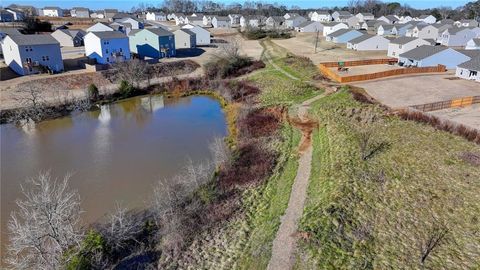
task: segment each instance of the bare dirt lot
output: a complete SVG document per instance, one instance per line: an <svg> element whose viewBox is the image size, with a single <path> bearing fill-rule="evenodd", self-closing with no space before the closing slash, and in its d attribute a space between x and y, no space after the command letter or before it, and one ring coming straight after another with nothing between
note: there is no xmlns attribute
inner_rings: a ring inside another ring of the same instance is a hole
<svg viewBox="0 0 480 270"><path fill-rule="evenodd" d="M386 58L386 51L370 51L363 52L346 49L346 45L336 44L326 41L324 37L320 36L317 46L317 53L314 53L315 45L316 33L296 33L295 37L288 39L277 39L271 41L285 48L296 55L308 57L316 64L323 62L361 60L367 59Z"/></svg>
<svg viewBox="0 0 480 270"><path fill-rule="evenodd" d="M480 95L480 84L476 82L459 79L454 79L454 74L452 72L445 74L406 76L365 82L353 83L353 85L363 88L372 96L383 104L393 108L400 108L415 105L448 100L462 97Z"/></svg>
<svg viewBox="0 0 480 270"><path fill-rule="evenodd" d="M401 67L394 65L378 64L380 65L370 65L360 66L348 67L348 71L346 72L339 72L338 73L337 68L331 68L331 70L337 73L341 76L351 76L356 75L373 73L391 70L398 69L402 68Z"/></svg>
<svg viewBox="0 0 480 270"><path fill-rule="evenodd" d="M465 125L480 130L480 104L476 104L467 107L459 108L453 108L442 110L430 112L430 114L437 116L441 118L445 118Z"/></svg>

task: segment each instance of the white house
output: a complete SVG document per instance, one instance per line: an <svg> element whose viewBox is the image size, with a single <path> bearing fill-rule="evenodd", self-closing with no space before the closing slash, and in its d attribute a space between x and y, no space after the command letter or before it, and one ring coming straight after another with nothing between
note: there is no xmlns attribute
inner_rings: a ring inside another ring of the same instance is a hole
<svg viewBox="0 0 480 270"><path fill-rule="evenodd" d="M422 21L428 24L432 24L436 23L437 19L434 16L430 15L422 15L417 19L420 21Z"/></svg>
<svg viewBox="0 0 480 270"><path fill-rule="evenodd" d="M399 19L399 23L400 23L404 24L412 21L413 19L412 17L407 15L408 16L401 16Z"/></svg>
<svg viewBox="0 0 480 270"><path fill-rule="evenodd" d="M377 20L382 21L388 24L394 24L398 22L399 22L399 18L397 16L393 15L385 15L387 16L382 16L377 19Z"/></svg>
<svg viewBox="0 0 480 270"><path fill-rule="evenodd" d="M363 35L349 41L347 44L347 48L350 49L360 51L387 51L390 40L382 36L366 34Z"/></svg>
<svg viewBox="0 0 480 270"><path fill-rule="evenodd" d="M311 21L325 22L329 22L332 21L332 17L330 13L328 11L324 11L318 10L319 11L314 11L311 16Z"/></svg>
<svg viewBox="0 0 480 270"><path fill-rule="evenodd" d="M413 24L409 23L404 23L406 24L401 23L397 23L395 26L396 30L396 35L401 36L405 36L409 29L413 28Z"/></svg>
<svg viewBox="0 0 480 270"><path fill-rule="evenodd" d="M292 18L297 16L301 16L297 13L286 13L283 17L286 19Z"/></svg>
<svg viewBox="0 0 480 270"><path fill-rule="evenodd" d="M162 12L147 12L146 15L146 20L155 21L167 21L167 16Z"/></svg>
<svg viewBox="0 0 480 270"><path fill-rule="evenodd" d="M398 58L400 54L407 52L415 48L419 47L423 45L430 45L430 43L429 42L422 39L415 38L413 37L400 37L390 41L388 48L387 56L391 57Z"/></svg>
<svg viewBox="0 0 480 270"><path fill-rule="evenodd" d="M307 21L307 19L299 15L293 15L288 18L285 19L285 26L290 29L293 29L299 25Z"/></svg>
<svg viewBox="0 0 480 270"><path fill-rule="evenodd" d="M480 35L480 28L477 27L477 30L476 30L472 28L460 28L454 27L456 28L451 28L444 31L441 35L441 44L445 46L458 47L465 47L470 40Z"/></svg>
<svg viewBox="0 0 480 270"><path fill-rule="evenodd" d="M196 34L188 29L180 29L172 33L175 35L175 48L178 49L188 49L195 48L196 46Z"/></svg>
<svg viewBox="0 0 480 270"><path fill-rule="evenodd" d="M110 31L114 31L114 29L110 26L108 24L101 22L99 22L86 29L87 32L95 32Z"/></svg>
<svg viewBox="0 0 480 270"><path fill-rule="evenodd" d="M230 28L230 21L231 21L228 17L220 16L214 16L211 20L211 21L213 28Z"/></svg>
<svg viewBox="0 0 480 270"><path fill-rule="evenodd" d="M444 65L449 69L456 68L460 64L470 60L470 57L455 50L451 48L442 46L437 46L423 45L419 47L406 52L399 55L398 64L404 66L423 67L427 67L440 65Z"/></svg>
<svg viewBox="0 0 480 270"><path fill-rule="evenodd" d="M345 23L351 28L356 28L354 27L358 24L359 20L356 16L342 15L340 15L336 21L339 22Z"/></svg>
<svg viewBox="0 0 480 270"><path fill-rule="evenodd" d="M466 50L480 50L480 38L472 38L472 39L468 41L466 46L465 47Z"/></svg>
<svg viewBox="0 0 480 270"><path fill-rule="evenodd" d="M203 18L201 17L191 16L187 16L185 19L185 24L191 24L201 26L203 26Z"/></svg>
<svg viewBox="0 0 480 270"><path fill-rule="evenodd" d="M436 40L438 38L439 34L439 30L435 26L427 24L420 24L411 29L411 31L407 31L406 36L419 38L426 39L432 39Z"/></svg>
<svg viewBox="0 0 480 270"><path fill-rule="evenodd" d="M60 44L63 47L76 47L81 46L84 44L83 39L86 33L86 32L82 30L58 29L51 34Z"/></svg>
<svg viewBox="0 0 480 270"><path fill-rule="evenodd" d="M60 72L64 69L60 46L57 40L50 35L7 35L2 42L2 49L4 56L5 64L15 72L20 75L26 75L39 73L43 71L49 70L53 72Z"/></svg>
<svg viewBox="0 0 480 270"><path fill-rule="evenodd" d="M211 44L211 35L209 31L197 25L189 24L187 24L182 27L183 29L187 29L196 34L196 45L198 45L202 46L203 45L207 45Z"/></svg>
<svg viewBox="0 0 480 270"><path fill-rule="evenodd" d="M369 20L373 20L375 19L373 14L369 13L357 13L359 14L354 15L358 18L359 22L364 22Z"/></svg>
<svg viewBox="0 0 480 270"><path fill-rule="evenodd" d="M341 15L342 16L353 16L350 12L346 11L334 11L332 14L332 18L334 21L338 21Z"/></svg>
<svg viewBox="0 0 480 270"><path fill-rule="evenodd" d="M42 10L42 12L43 16L52 17L63 17L63 10L61 8L57 7L44 7Z"/></svg>
<svg viewBox="0 0 480 270"><path fill-rule="evenodd" d="M383 24L379 26L377 30L377 35L383 36L396 35L397 35L397 30L395 26L396 25L388 24Z"/></svg>
<svg viewBox="0 0 480 270"><path fill-rule="evenodd" d="M326 36L332 33L341 29L347 29L349 28L347 24L343 23L335 22L332 22L328 23L324 23L323 26L323 36Z"/></svg>
<svg viewBox="0 0 480 270"><path fill-rule="evenodd" d="M321 22L317 21L306 21L295 28L295 31L300 32L318 32L323 33L323 25Z"/></svg>
<svg viewBox="0 0 480 270"><path fill-rule="evenodd" d="M133 29L143 29L144 27L144 23L136 19L129 17L125 17L120 19L115 19L115 22L123 24L130 24L132 30Z"/></svg>
<svg viewBox="0 0 480 270"><path fill-rule="evenodd" d="M114 31L104 31L100 32L90 32L84 37L85 49L86 56L92 59L96 59L97 63L102 64L111 64L131 59L130 58L129 40L126 35L120 32Z"/></svg>
<svg viewBox="0 0 480 270"><path fill-rule="evenodd" d="M230 20L230 25L238 25L240 24L240 20L241 16L240 14L229 14L228 17Z"/></svg>
<svg viewBox="0 0 480 270"><path fill-rule="evenodd" d="M347 43L351 40L363 35L362 33L356 30L352 29L341 29L339 30L329 34L330 35L326 36L326 40L329 41L336 43Z"/></svg>
<svg viewBox="0 0 480 270"><path fill-rule="evenodd" d="M271 29L281 28L285 28L285 18L282 16L271 16L269 17L268 17L265 23L266 23L266 27L270 28Z"/></svg>
<svg viewBox="0 0 480 270"><path fill-rule="evenodd" d="M265 24L266 18L265 16L242 16L240 19L240 26L243 27L251 27L256 28L260 27Z"/></svg>
<svg viewBox="0 0 480 270"><path fill-rule="evenodd" d="M478 56L466 62L459 64L456 69L456 76L463 79L470 80L474 80L478 82L480 82L480 56Z"/></svg>
<svg viewBox="0 0 480 270"><path fill-rule="evenodd" d="M468 20L462 20L454 22L454 25L458 27L476 27L480 26L479 22L475 20L471 19L466 19Z"/></svg>

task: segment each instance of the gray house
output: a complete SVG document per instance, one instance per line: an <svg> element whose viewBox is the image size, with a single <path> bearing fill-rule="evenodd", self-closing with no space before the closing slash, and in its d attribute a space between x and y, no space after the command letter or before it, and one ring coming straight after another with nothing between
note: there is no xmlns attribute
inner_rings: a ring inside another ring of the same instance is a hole
<svg viewBox="0 0 480 270"><path fill-rule="evenodd" d="M470 57L455 50L454 49L442 46L435 46L423 45L399 55L398 63L403 66L426 67L432 66L443 65L450 69L455 68L460 64L470 60Z"/></svg>
<svg viewBox="0 0 480 270"><path fill-rule="evenodd" d="M129 35L129 44L131 53L135 53L141 58L149 57L152 58L158 58L171 57L175 56L176 52L175 41L175 37L173 33L169 31L162 28L146 28L148 29L134 30L130 31Z"/></svg>
<svg viewBox="0 0 480 270"><path fill-rule="evenodd" d="M113 18L118 12L118 10L116 9L106 9L105 8L104 13L105 18L109 19L113 19Z"/></svg>
<svg viewBox="0 0 480 270"><path fill-rule="evenodd" d="M59 42L62 47L74 47L83 46L84 44L83 39L86 34L86 32L82 30L59 29L54 32L51 35Z"/></svg>
<svg viewBox="0 0 480 270"><path fill-rule="evenodd" d="M50 35L7 35L2 42L2 48L4 53L5 63L15 72L20 75L36 74L46 70L49 70L53 72L61 72L64 68L59 42Z"/></svg>
<svg viewBox="0 0 480 270"><path fill-rule="evenodd" d="M458 65L456 69L456 76L463 79L470 80L474 80L478 82L480 82L480 56L478 56L468 61Z"/></svg>
<svg viewBox="0 0 480 270"><path fill-rule="evenodd" d="M70 10L70 12L72 17L83 18L89 18L90 16L90 12L88 8L79 7L75 7Z"/></svg>
<svg viewBox="0 0 480 270"><path fill-rule="evenodd" d="M172 33L175 35L175 48L178 49L188 49L195 48L196 46L196 34L193 32L187 29L180 29Z"/></svg>
<svg viewBox="0 0 480 270"><path fill-rule="evenodd" d="M364 35L360 31L352 29L341 29L339 30L334 32L326 36L326 40L329 41L336 43L347 43L351 40L361 36Z"/></svg>

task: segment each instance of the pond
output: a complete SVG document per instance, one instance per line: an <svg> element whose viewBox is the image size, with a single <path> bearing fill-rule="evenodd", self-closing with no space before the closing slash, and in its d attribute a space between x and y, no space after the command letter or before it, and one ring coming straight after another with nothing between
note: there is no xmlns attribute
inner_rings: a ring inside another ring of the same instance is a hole
<svg viewBox="0 0 480 270"><path fill-rule="evenodd" d="M115 207L116 203L129 208L141 208L148 204L154 185L161 179L169 179L191 159L195 164L210 159L209 145L215 137L224 137L227 133L225 118L219 102L208 96L194 96L176 99L169 99L162 96L142 96L103 106L100 110L81 113L76 115L42 122L31 128L20 128L9 124L0 126L1 148L1 215L2 251L5 244L7 224L11 211L16 208L15 200L22 197L20 185L28 178L36 176L40 171L49 171L53 177L62 178L66 173L71 173L70 187L77 190L81 195L84 222L89 223L99 219Z"/></svg>

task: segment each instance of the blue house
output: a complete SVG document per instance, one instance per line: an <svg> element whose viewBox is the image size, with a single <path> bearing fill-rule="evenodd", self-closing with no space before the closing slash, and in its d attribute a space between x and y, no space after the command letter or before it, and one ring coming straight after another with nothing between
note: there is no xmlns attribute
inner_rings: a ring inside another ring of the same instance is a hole
<svg viewBox="0 0 480 270"><path fill-rule="evenodd" d="M326 40L329 41L336 43L347 43L353 39L354 39L363 35L363 33L357 30L351 29L341 29L329 34L326 38Z"/></svg>
<svg viewBox="0 0 480 270"><path fill-rule="evenodd" d="M175 40L174 34L171 32L162 28L146 28L148 29L135 30L131 30L129 34L129 40L130 52L137 54L141 58L148 57L153 58L157 58L172 57L176 55Z"/></svg>
<svg viewBox="0 0 480 270"><path fill-rule="evenodd" d="M423 45L406 52L399 55L398 63L403 66L424 67L436 66L440 64L445 66L449 69L455 68L460 64L470 60L472 58L467 55L451 48L442 46L437 46Z"/></svg>

